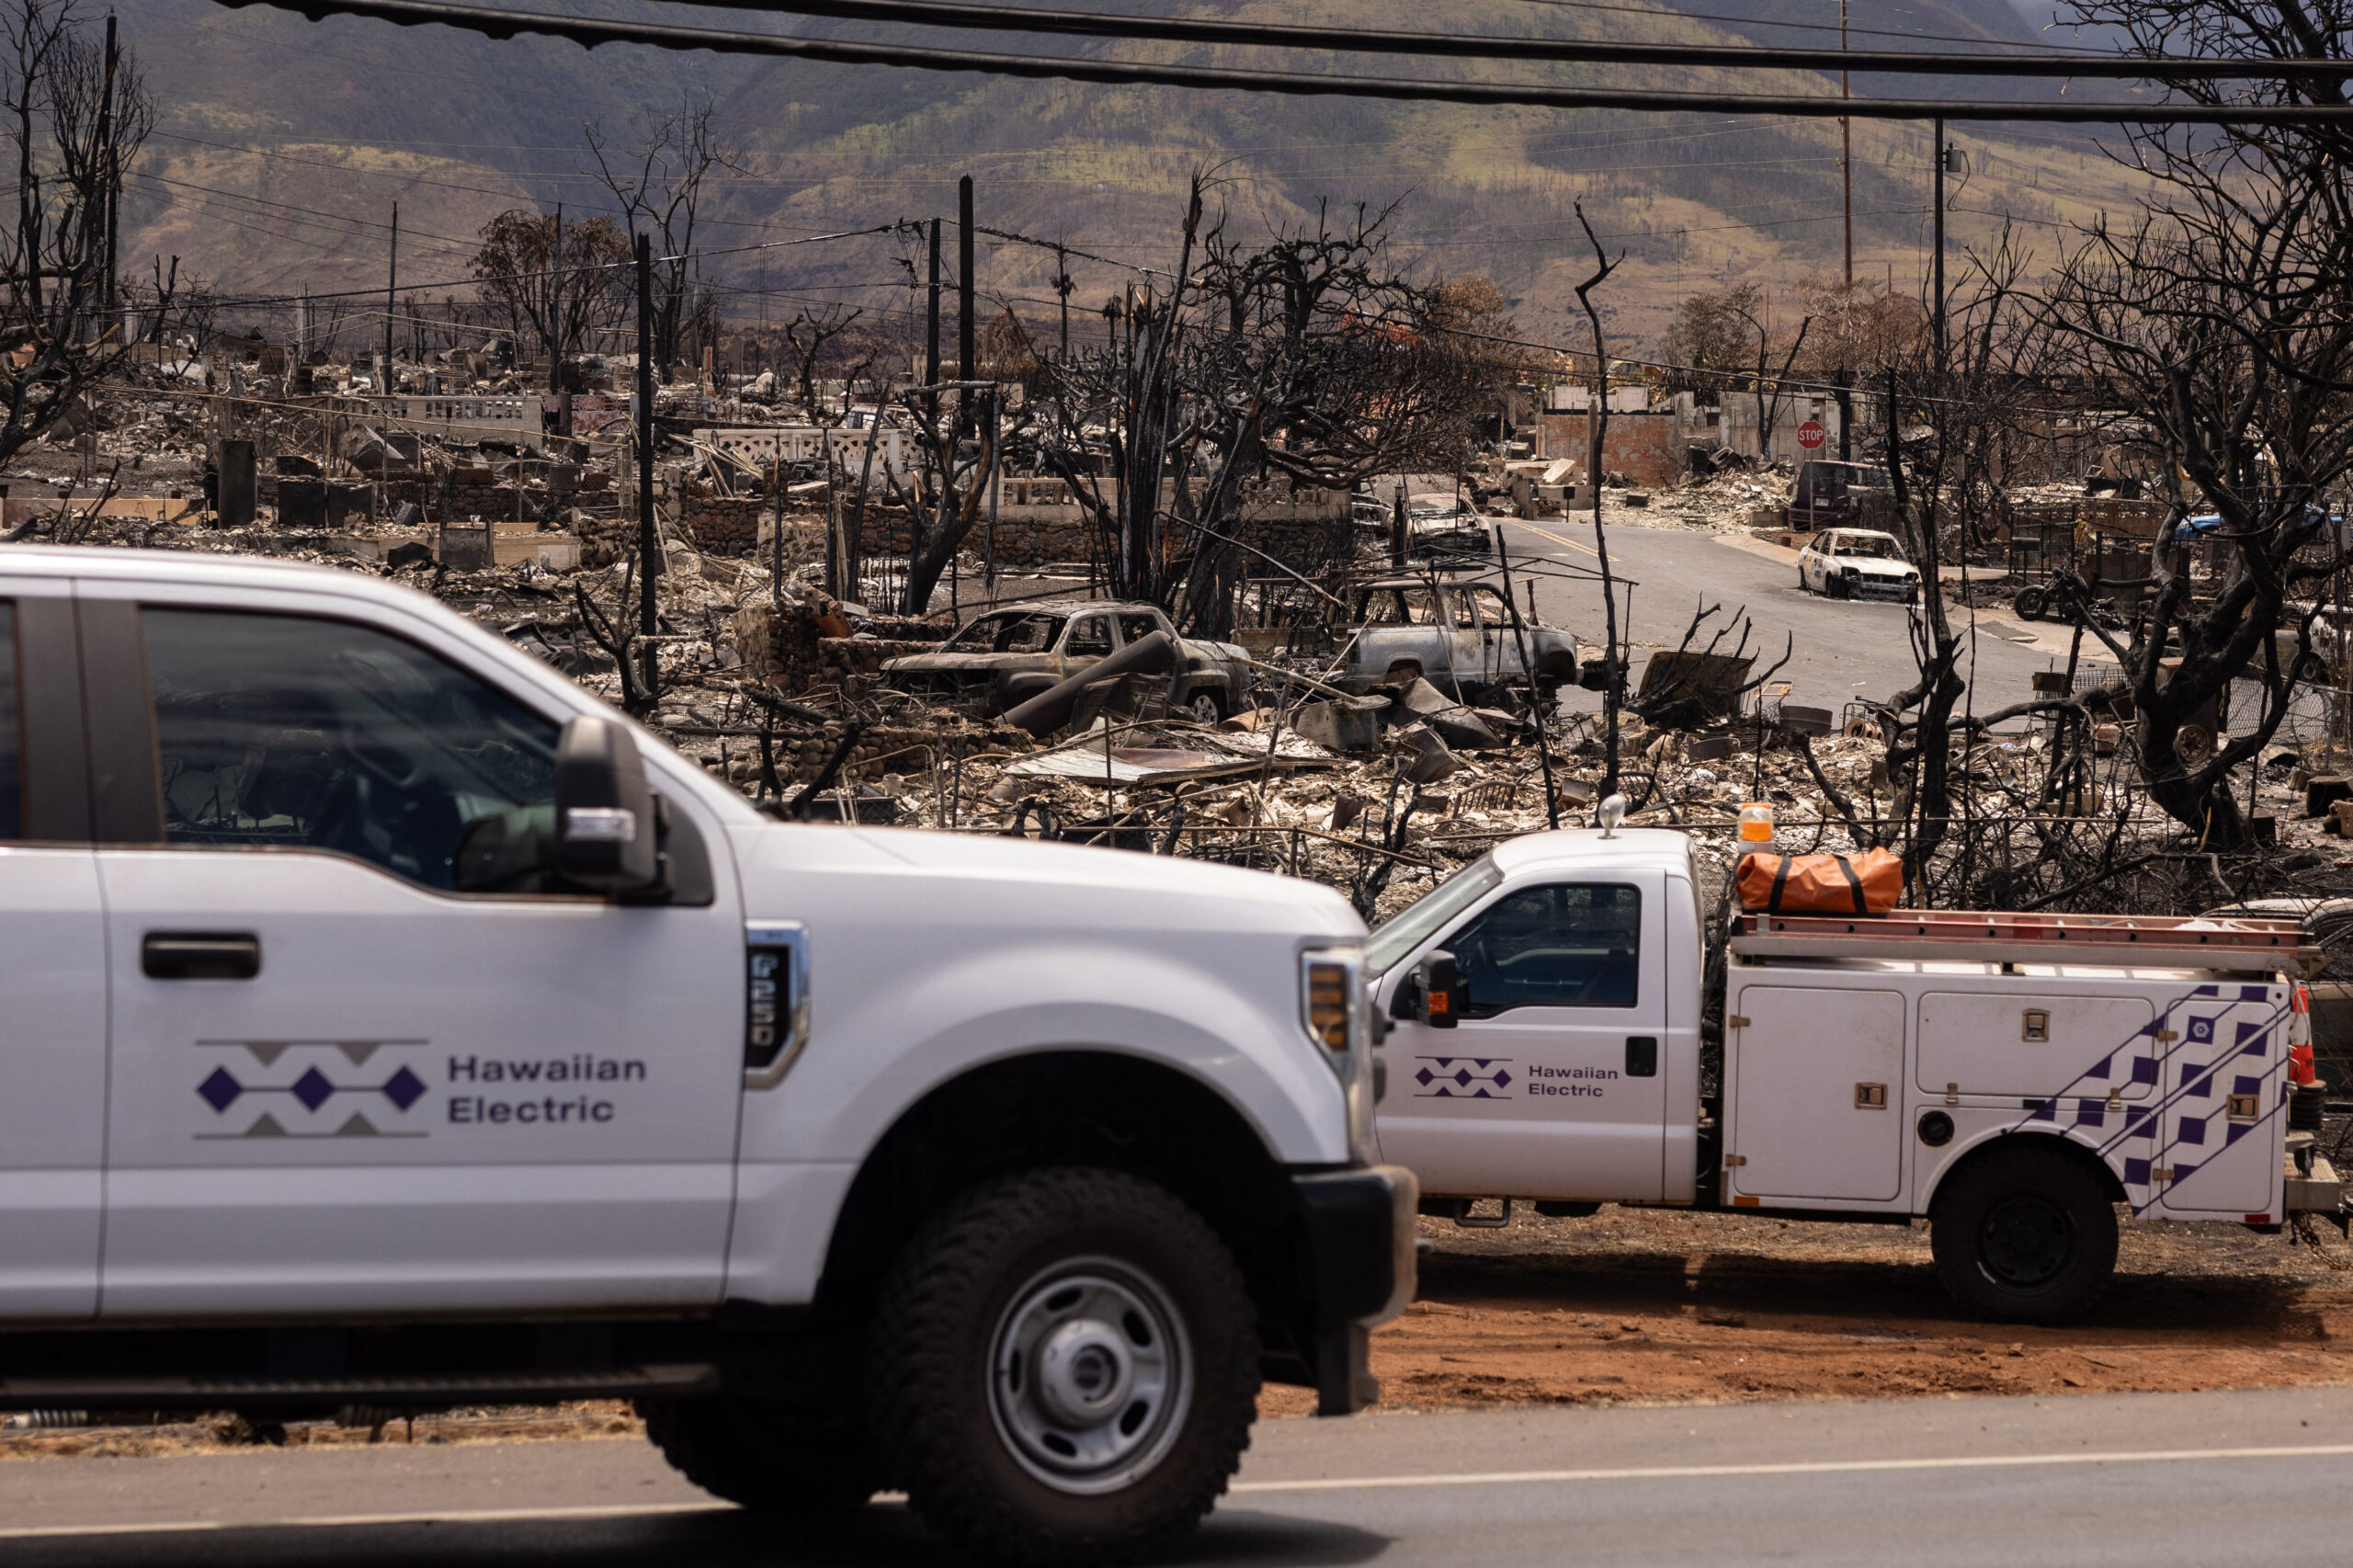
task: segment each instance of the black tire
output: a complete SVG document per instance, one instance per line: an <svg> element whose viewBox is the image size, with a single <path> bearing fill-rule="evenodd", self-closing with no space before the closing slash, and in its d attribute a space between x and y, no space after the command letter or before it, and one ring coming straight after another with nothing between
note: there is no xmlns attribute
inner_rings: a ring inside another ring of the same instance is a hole
<svg viewBox="0 0 2353 1568"><path fill-rule="evenodd" d="M1802 593L1808 590L1807 575L1804 568L1802 563L1798 568L1797 574L1797 583Z"/></svg>
<svg viewBox="0 0 2353 1568"><path fill-rule="evenodd" d="M2047 610L2048 599L2044 589L2028 587L2020 590L2013 598L2012 610L2022 621L2038 621Z"/></svg>
<svg viewBox="0 0 2353 1568"><path fill-rule="evenodd" d="M878 1297L870 1345L871 1426L888 1479L905 1489L914 1510L935 1530L983 1559L1041 1568L1122 1560L1165 1548L1189 1534L1223 1492L1247 1445L1259 1381L1256 1313L1239 1271L1217 1234L1190 1209L1164 1189L1121 1172L1063 1167L1016 1174L973 1189L926 1225L900 1254ZM1094 1400L1107 1416L1091 1424L1057 1414L1054 1400ZM1106 1403L1096 1396L1108 1377L1116 1391Z"/></svg>
<svg viewBox="0 0 2353 1568"><path fill-rule="evenodd" d="M797 1517L835 1517L862 1507L881 1486L881 1471L862 1425L853 1417L789 1411L765 1402L683 1400L638 1402L649 1437L671 1465L694 1483L719 1497L761 1512Z"/></svg>
<svg viewBox="0 0 2353 1568"><path fill-rule="evenodd" d="M2039 1148L2029 1142L2010 1144L1982 1155L1948 1180L1932 1210L1932 1250L1940 1278L1955 1301L1976 1315L1998 1321L2049 1324L2076 1318L2095 1301L2112 1274L2118 1249L2118 1224L2107 1187L2084 1160L2060 1148Z"/></svg>

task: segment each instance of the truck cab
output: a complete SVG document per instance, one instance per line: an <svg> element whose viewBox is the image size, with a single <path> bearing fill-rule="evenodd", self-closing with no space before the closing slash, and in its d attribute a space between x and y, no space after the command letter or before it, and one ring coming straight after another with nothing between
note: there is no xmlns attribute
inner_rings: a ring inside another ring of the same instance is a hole
<svg viewBox="0 0 2353 1568"><path fill-rule="evenodd" d="M1153 604L1074 600L1025 602L992 609L966 620L936 652L899 656L883 664L883 677L895 687L938 699L971 703L991 711L1007 710L1155 633L1165 634L1176 644L1167 692L1170 710L1208 724L1240 710L1249 683L1247 655L1238 645L1179 638L1164 610Z"/></svg>
<svg viewBox="0 0 2353 1568"><path fill-rule="evenodd" d="M629 1397L672 1462L714 1494L788 1517L861 1506L889 1478L938 1528L992 1560L1074 1562L1160 1548L1199 1521L1238 1463L1262 1377L1307 1383L1335 1415L1372 1400L1365 1336L1411 1294L1412 1180L1372 1166L1358 919L1329 890L1228 868L1043 845L776 821L559 673L433 601L372 576L237 558L25 547L0 551L0 1407L234 1409L262 1421L302 1413Z"/></svg>
<svg viewBox="0 0 2353 1568"><path fill-rule="evenodd" d="M1697 880L1681 836L1622 833L1608 840L1581 834L1571 855L1549 834L1510 840L1378 930L1367 949L1376 1010L1393 1018L1379 1053L1384 1087L1377 1117L1383 1157L1412 1167L1430 1197L1509 1196L1538 1200L1690 1202L1694 1197L1700 1088ZM1421 1012L1420 960L1437 950L1451 952L1467 991L1452 1027L1434 1027Z"/></svg>
<svg viewBox="0 0 2353 1568"><path fill-rule="evenodd" d="M1498 577L1483 574L1434 574L1425 576L1392 576L1358 586L1350 607L1356 626L1337 684L1354 693L1418 676L1448 693L1476 701L1503 687L1529 685L1528 665L1533 663L1538 686L1556 686L1575 680L1581 665L1574 635L1515 615Z"/></svg>

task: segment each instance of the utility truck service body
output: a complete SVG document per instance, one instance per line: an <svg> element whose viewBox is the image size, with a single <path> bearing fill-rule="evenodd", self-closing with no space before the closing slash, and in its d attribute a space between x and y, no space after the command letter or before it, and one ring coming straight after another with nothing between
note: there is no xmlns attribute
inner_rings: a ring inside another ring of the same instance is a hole
<svg viewBox="0 0 2353 1568"><path fill-rule="evenodd" d="M1330 890L1230 868L988 839L779 823L542 663L423 597L367 575L219 556L21 548L0 553L0 1407L236 1409L252 1419L598 1397L635 1398L669 1460L719 1495L788 1516L855 1506L894 1483L938 1528L991 1559L1067 1564L1157 1548L1199 1520L1240 1460L1261 1375L1313 1385L1329 1414L1371 1400L1365 1335L1411 1297L1414 1188L1406 1172L1369 1167L1370 1101L1358 916Z"/></svg>
<svg viewBox="0 0 2353 1568"><path fill-rule="evenodd" d="M1381 1154L1415 1170L1429 1210L1470 1221L1472 1199L1536 1199L1540 1211L1579 1213L1602 1201L1706 1206L1857 1221L1931 1218L1939 1271L1961 1302L1987 1315L2031 1320L2064 1316L2088 1302L2113 1267L2116 1202L2141 1217L2278 1226L2290 1210L2338 1210L2336 1175L2289 1133L2309 1042L2296 924L1899 911L1884 917L1735 915L1717 977L1709 976L1701 886L1686 837L1662 829L1538 834L1503 845L1375 932L1367 949L1373 1005L1393 1022L1375 1058Z"/></svg>

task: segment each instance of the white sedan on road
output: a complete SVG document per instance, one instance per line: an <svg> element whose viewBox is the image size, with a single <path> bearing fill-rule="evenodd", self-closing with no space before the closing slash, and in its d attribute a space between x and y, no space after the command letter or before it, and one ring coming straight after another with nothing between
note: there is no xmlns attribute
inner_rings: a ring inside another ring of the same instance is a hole
<svg viewBox="0 0 2353 1568"><path fill-rule="evenodd" d="M1920 573L1905 560L1900 540L1882 531L1856 528L1831 528L1813 533L1799 557L1799 586L1831 597L1876 599L1915 604L1920 591Z"/></svg>

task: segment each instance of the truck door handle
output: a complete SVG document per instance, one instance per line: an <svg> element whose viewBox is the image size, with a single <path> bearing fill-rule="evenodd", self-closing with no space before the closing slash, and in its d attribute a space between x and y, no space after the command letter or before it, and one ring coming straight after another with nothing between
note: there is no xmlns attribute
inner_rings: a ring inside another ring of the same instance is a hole
<svg viewBox="0 0 2353 1568"><path fill-rule="evenodd" d="M142 947L142 970L147 977L160 979L218 980L247 980L256 977L261 968L261 949L257 937L250 933L176 933L154 932L145 935Z"/></svg>
<svg viewBox="0 0 2353 1568"><path fill-rule="evenodd" d="M1658 1043L1655 1037L1628 1037L1626 1043L1625 1072L1629 1077L1647 1077L1658 1075Z"/></svg>

